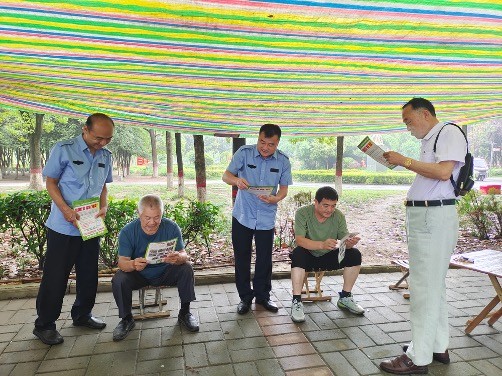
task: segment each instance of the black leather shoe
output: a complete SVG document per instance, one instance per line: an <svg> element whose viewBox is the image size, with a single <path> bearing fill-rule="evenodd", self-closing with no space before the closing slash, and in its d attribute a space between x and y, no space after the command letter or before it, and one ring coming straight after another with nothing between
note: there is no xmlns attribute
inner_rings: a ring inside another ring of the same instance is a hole
<svg viewBox="0 0 502 376"><path fill-rule="evenodd" d="M36 336L45 344L50 345L55 345L60 344L64 342L63 338L58 331L54 329L52 330L45 330L37 328L34 328L33 333Z"/></svg>
<svg viewBox="0 0 502 376"><path fill-rule="evenodd" d="M73 320L73 325L76 326L84 326L93 329L102 329L106 327L106 323L100 319L92 316L83 319Z"/></svg>
<svg viewBox="0 0 502 376"><path fill-rule="evenodd" d="M250 309L251 303L252 302L240 301L237 308L237 313L242 315L248 313Z"/></svg>
<svg viewBox="0 0 502 376"><path fill-rule="evenodd" d="M448 350L447 350L443 353L433 353L433 360L435 360L441 363L445 364L449 364L450 362L450 360ZM407 345L403 345L402 348L405 354L409 346Z"/></svg>
<svg viewBox="0 0 502 376"><path fill-rule="evenodd" d="M113 341L120 341L124 339L135 326L135 322L133 318L128 319L122 319L114 330L113 333Z"/></svg>
<svg viewBox="0 0 502 376"><path fill-rule="evenodd" d="M179 315L178 318L179 323L183 325L185 328L192 332L198 332L199 330L199 324L196 318L189 312L183 315Z"/></svg>
<svg viewBox="0 0 502 376"><path fill-rule="evenodd" d="M270 299L268 300L257 300L256 303L262 305L266 310L276 313L274 312L278 312L278 308L276 304L272 301Z"/></svg>

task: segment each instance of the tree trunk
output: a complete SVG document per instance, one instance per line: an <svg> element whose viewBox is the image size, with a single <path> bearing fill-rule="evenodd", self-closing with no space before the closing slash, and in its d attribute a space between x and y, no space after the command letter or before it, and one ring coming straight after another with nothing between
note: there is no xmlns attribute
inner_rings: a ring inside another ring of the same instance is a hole
<svg viewBox="0 0 502 376"><path fill-rule="evenodd" d="M178 196L180 197L184 197L184 180L183 163L181 145L181 134L179 133L175 133L175 139L176 155L177 159L178 179Z"/></svg>
<svg viewBox="0 0 502 376"><path fill-rule="evenodd" d="M33 132L29 135L30 153L30 180L29 189L38 190L43 190L44 188L42 175L41 158L41 153L40 142L42 130L42 126L44 114L35 114L35 127Z"/></svg>
<svg viewBox="0 0 502 376"><path fill-rule="evenodd" d="M204 141L202 135L193 135L194 140L195 162L196 185L197 193L197 198L199 202L206 202L206 171L204 149Z"/></svg>
<svg viewBox="0 0 502 376"><path fill-rule="evenodd" d="M148 130L150 137L152 153L152 164L153 170L152 177L157 179L158 175L158 161L157 148L156 137L156 133L154 129L148 129Z"/></svg>
<svg viewBox="0 0 502 376"><path fill-rule="evenodd" d="M167 188L170 189L173 187L173 168L172 137L171 132L167 131L166 132L166 167L167 173L166 178Z"/></svg>
<svg viewBox="0 0 502 376"><path fill-rule="evenodd" d="M344 137L342 136L338 136L337 139L337 151L336 156L335 179L335 188L337 191L340 197L342 196L342 179L343 157L343 149Z"/></svg>

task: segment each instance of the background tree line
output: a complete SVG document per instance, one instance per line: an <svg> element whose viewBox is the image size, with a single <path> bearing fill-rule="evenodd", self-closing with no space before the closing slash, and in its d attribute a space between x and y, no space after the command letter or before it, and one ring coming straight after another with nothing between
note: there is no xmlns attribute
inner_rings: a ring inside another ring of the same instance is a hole
<svg viewBox="0 0 502 376"><path fill-rule="evenodd" d="M196 144L201 142L205 166L226 166L232 155L232 139L211 136L195 137L189 134L179 135L179 156L173 161L175 148L171 133L164 130L125 126L117 124L113 140L107 147L113 152L115 164L115 174L124 178L130 174L133 157L142 157L150 161L153 176L158 176L158 167L167 165L169 174L169 164L179 167L180 162L193 166L196 161ZM37 114L19 111L0 109L0 168L2 173L0 179L8 174L16 178L27 173L34 156L29 152L33 147L32 143L36 130ZM285 136L281 141L280 148L289 155L295 169L312 170L333 169L336 161L336 137L308 138L289 138ZM469 148L475 156L484 158L493 167L500 167L502 163L502 121L498 120L468 127ZM50 114L45 114L41 123L39 142L41 167L45 164L51 149L57 141L68 139L80 134L85 119L73 119ZM403 154L418 158L420 144L407 132L369 136L385 148L395 150ZM343 149L343 168L366 168L366 157L357 147L363 136L344 136ZM256 136L245 139L247 144L255 144ZM173 173L171 166L171 179Z"/></svg>

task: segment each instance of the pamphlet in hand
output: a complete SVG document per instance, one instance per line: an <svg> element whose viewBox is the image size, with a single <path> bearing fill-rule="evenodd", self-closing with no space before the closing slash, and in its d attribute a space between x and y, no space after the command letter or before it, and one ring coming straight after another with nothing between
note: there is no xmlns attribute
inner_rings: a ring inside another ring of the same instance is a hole
<svg viewBox="0 0 502 376"><path fill-rule="evenodd" d="M168 256L171 253L175 252L175 248L177 243L177 238L175 238L170 240L161 242L153 242L148 245L145 255L145 260L146 258L148 264L156 264L164 262L164 258Z"/></svg>
<svg viewBox="0 0 502 376"><path fill-rule="evenodd" d="M87 240L93 238L106 234L108 232L102 217L94 217L98 214L100 207L100 197L78 200L77 200L72 203L73 209L79 214L79 218L77 221L77 225L80 231L83 240Z"/></svg>
<svg viewBox="0 0 502 376"><path fill-rule="evenodd" d="M247 192L248 192L256 196L267 196L271 195L274 188L273 186L249 186L247 190Z"/></svg>
<svg viewBox="0 0 502 376"><path fill-rule="evenodd" d="M338 260L339 264L341 263L344 258L345 254L346 246L346 240L355 236L359 234L358 232L354 232L348 234L341 239L340 239L339 243L339 247Z"/></svg>
<svg viewBox="0 0 502 376"><path fill-rule="evenodd" d="M384 150L372 141L369 137L365 137L358 146L361 151L366 154L379 163L393 170L396 166L389 163L383 156Z"/></svg>

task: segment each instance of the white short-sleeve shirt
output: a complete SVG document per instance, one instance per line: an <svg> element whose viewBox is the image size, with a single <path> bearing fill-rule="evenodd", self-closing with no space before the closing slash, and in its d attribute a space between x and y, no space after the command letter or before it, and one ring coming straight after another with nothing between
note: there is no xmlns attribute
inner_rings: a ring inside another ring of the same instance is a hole
<svg viewBox="0 0 502 376"><path fill-rule="evenodd" d="M456 161L453 171L453 178L456 182L460 169L464 164L467 151L467 143L462 133L455 125L448 123L437 123L421 141L420 161L430 163L438 163L442 161ZM407 197L408 200L429 200L452 199L456 197L453 186L450 179L444 181L428 178L421 175L417 174L408 192ZM436 145L436 154L433 150L435 140L438 133L444 125Z"/></svg>

